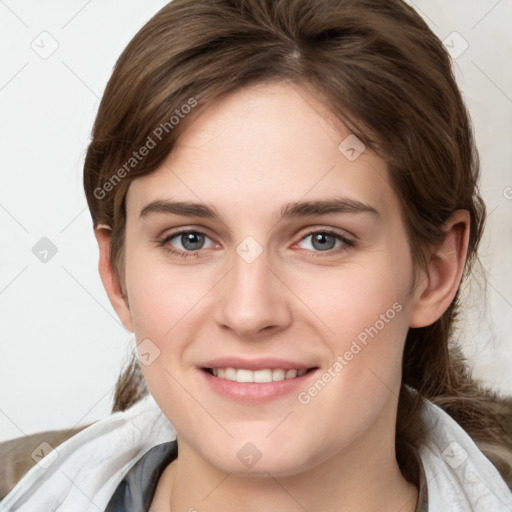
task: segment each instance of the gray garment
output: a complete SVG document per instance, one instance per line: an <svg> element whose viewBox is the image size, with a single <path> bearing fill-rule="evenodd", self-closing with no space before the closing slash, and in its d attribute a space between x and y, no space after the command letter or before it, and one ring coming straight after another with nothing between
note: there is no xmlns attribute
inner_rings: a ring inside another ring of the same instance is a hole
<svg viewBox="0 0 512 512"><path fill-rule="evenodd" d="M177 442L173 441L166 443L160 444L152 448L140 459L119 484L105 510L105 512L148 512L153 499L159 479L165 469L177 456Z"/></svg>

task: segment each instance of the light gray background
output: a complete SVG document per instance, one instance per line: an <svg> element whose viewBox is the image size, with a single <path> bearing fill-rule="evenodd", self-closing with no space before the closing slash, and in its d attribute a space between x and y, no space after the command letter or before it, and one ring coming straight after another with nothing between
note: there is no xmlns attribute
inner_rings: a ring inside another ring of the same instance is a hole
<svg viewBox="0 0 512 512"><path fill-rule="evenodd" d="M83 158L99 100L118 55L138 29L167 1L161 0L62 1L0 0L0 141L0 220L2 243L0 257L0 441L47 429L67 428L101 418L109 413L113 388L122 363L133 348L134 339L119 323L102 287L97 270L98 255L81 183ZM490 214L481 253L488 280L486 296L477 281L467 291L471 305L461 320L461 335L476 376L496 388L512 394L512 65L512 0L415 0L410 2L424 17L436 34L452 48L457 76L474 121L483 170L482 190ZM42 263L31 250L45 236L57 247L57 254Z"/></svg>

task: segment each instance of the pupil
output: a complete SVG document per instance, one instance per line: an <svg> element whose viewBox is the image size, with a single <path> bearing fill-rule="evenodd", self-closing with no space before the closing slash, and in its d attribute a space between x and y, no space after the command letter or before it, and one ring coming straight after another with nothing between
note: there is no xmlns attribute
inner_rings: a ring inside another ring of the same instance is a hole
<svg viewBox="0 0 512 512"><path fill-rule="evenodd" d="M181 242L184 248L188 250L195 250L200 249L204 240L204 236L198 233L186 233L181 236Z"/></svg>
<svg viewBox="0 0 512 512"><path fill-rule="evenodd" d="M331 235L324 233L319 233L313 236L313 245L316 249L325 250L334 248L335 243L335 239Z"/></svg>

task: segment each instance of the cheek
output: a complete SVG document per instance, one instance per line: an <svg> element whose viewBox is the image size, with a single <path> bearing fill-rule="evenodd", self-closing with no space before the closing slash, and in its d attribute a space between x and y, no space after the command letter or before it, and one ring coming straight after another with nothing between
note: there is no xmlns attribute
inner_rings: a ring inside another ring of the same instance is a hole
<svg viewBox="0 0 512 512"><path fill-rule="evenodd" d="M137 337L148 337L154 339L155 343L162 344L175 334L174 330L189 314L193 314L193 310L201 301L211 286L207 275L197 267L188 267L176 265L167 265L161 261L154 261L142 253L138 255L136 249L127 260L127 289L134 328Z"/></svg>
<svg viewBox="0 0 512 512"><path fill-rule="evenodd" d="M377 266L365 265L363 269L352 268L349 272L339 272L339 277L317 282L317 287L310 286L309 304L315 304L315 311L325 326L323 339L330 358L322 372L309 388L301 389L298 398L304 420L304 429L323 430L324 439L331 439L330 450L337 450L349 439L355 438L360 432L366 431L387 404L393 404L400 385L403 347L408 328L409 288L410 283L407 263L397 272L391 258L387 260L380 258ZM316 419L321 417L326 419L322 426L315 423Z"/></svg>
<svg viewBox="0 0 512 512"><path fill-rule="evenodd" d="M182 396L183 392L178 383L181 379L184 370L189 370L193 365L187 351L197 337L198 330L204 323L197 318L211 317L211 299L209 292L218 280L218 274L200 266L169 265L161 258L135 248L126 259L126 284L135 335L138 344L143 342L153 356L150 364L146 364L139 351L142 370L151 394L163 403L169 401L174 404L189 401L189 396Z"/></svg>
<svg viewBox="0 0 512 512"><path fill-rule="evenodd" d="M412 276L412 265L409 259L405 257L400 260L398 255L379 254L356 264L342 265L338 268L323 269L312 276L298 272L290 279L291 285L296 293L310 309L318 319L317 323L322 324L326 337L337 351L347 350L347 342L358 337L362 340L369 336L368 329L375 335L375 330L384 335L386 330L392 340L397 338L390 333L404 332L404 324L408 326L407 309L410 299L408 295Z"/></svg>
<svg viewBox="0 0 512 512"><path fill-rule="evenodd" d="M195 278L191 280L192 273L185 271L180 267L151 262L148 256L134 250L126 262L127 270L127 289L136 340L144 349L139 351L141 367L149 391L165 411L169 410L168 404L173 404L171 422L176 425L189 424L194 416L198 418L203 417L190 405L190 397L180 384L183 380L183 371L184 355L191 339L196 314L208 288L206 282L200 288L201 279ZM150 361L145 361L143 352L150 354Z"/></svg>
<svg viewBox="0 0 512 512"><path fill-rule="evenodd" d="M313 389L304 389L299 402L323 409L322 404L331 404L334 423L339 424L339 420L334 419L341 405L353 413L352 418L358 418L360 428L378 411L389 397L390 389L395 390L400 385L403 347L409 326L409 293L412 276L412 265L406 246L401 250L395 252L374 254L357 264L346 266L309 280L298 292L321 321L324 341L329 353L329 369L320 376L326 384L320 383ZM345 429L350 430L348 423Z"/></svg>

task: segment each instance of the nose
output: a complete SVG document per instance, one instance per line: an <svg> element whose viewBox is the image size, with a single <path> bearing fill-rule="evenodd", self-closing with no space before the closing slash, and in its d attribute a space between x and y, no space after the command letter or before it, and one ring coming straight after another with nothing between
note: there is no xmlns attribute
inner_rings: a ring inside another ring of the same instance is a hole
<svg viewBox="0 0 512 512"><path fill-rule="evenodd" d="M233 266L231 270L222 281L222 285L217 288L216 322L224 329L228 329L242 339L257 339L272 333L277 333L285 329L290 325L292 318L291 304L288 290L276 271L270 268L268 253L264 251L254 261L250 262L235 252L233 259Z"/></svg>

